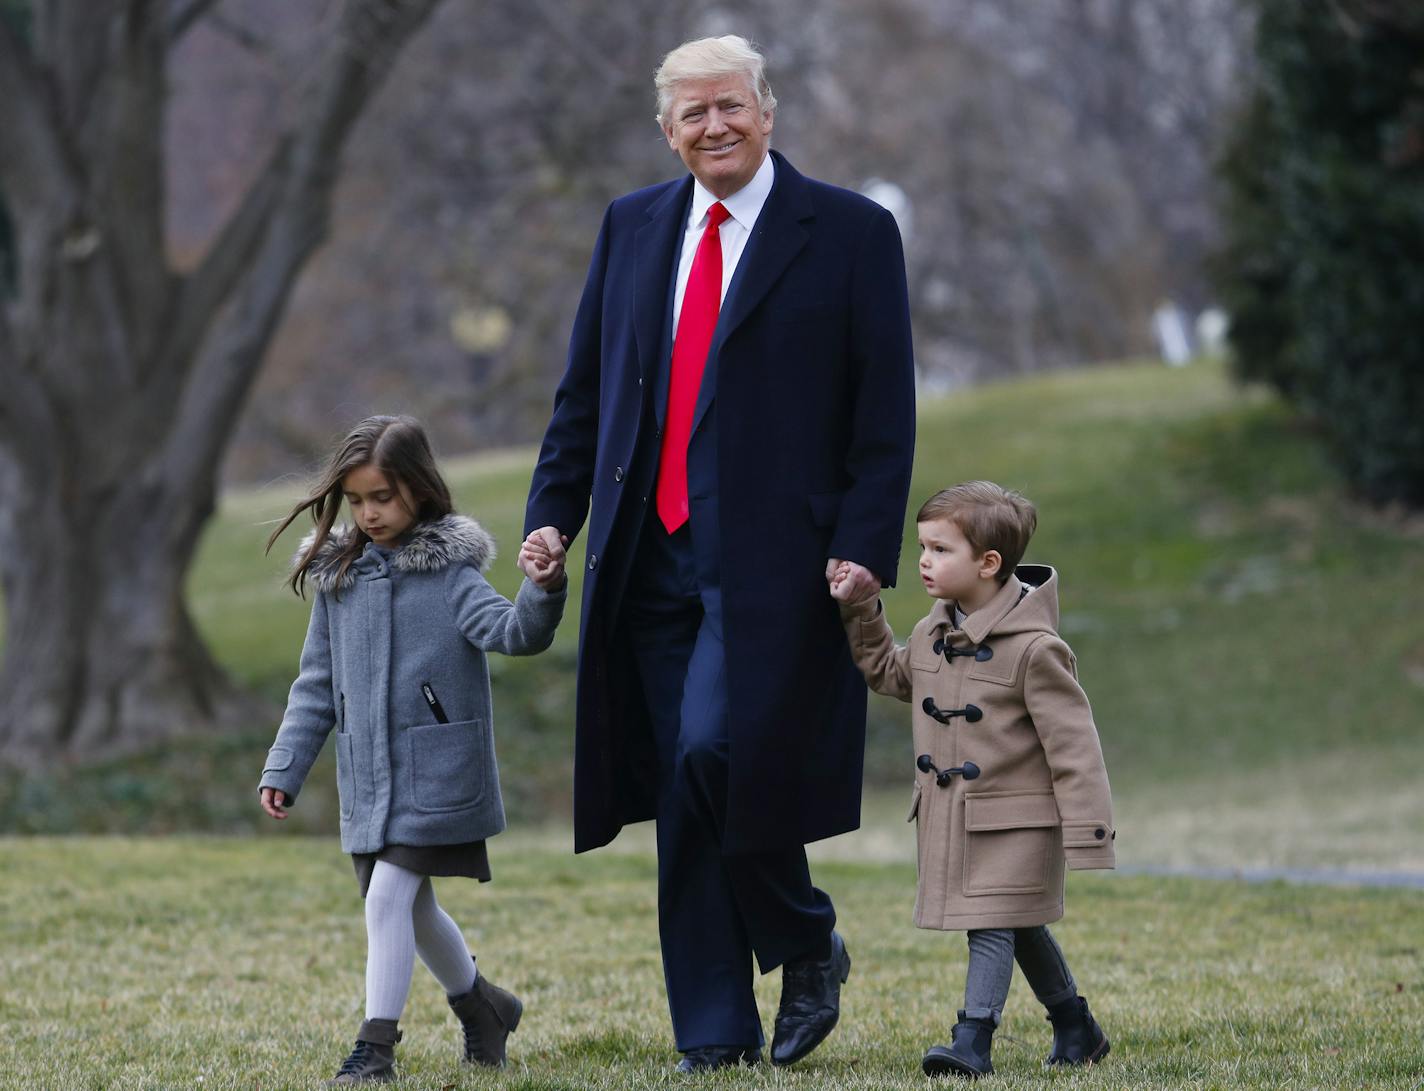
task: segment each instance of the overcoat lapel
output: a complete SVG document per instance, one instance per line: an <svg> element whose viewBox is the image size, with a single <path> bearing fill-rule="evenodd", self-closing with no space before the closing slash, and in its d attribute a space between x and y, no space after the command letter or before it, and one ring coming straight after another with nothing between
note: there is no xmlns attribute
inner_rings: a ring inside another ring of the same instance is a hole
<svg viewBox="0 0 1424 1091"><path fill-rule="evenodd" d="M634 297L634 326L639 368L645 388L651 390L661 367L660 359L667 341L666 330L670 304L669 293L670 270L676 260L685 213L692 186L692 178L689 174L682 182L672 186L647 209L648 222L638 229L635 239Z"/></svg>
<svg viewBox="0 0 1424 1091"><path fill-rule="evenodd" d="M775 161L775 182L740 260L721 312L710 349L692 425L695 432L714 397L722 345L760 302L808 241L810 235L803 223L815 217L805 180L778 152L772 151Z"/></svg>

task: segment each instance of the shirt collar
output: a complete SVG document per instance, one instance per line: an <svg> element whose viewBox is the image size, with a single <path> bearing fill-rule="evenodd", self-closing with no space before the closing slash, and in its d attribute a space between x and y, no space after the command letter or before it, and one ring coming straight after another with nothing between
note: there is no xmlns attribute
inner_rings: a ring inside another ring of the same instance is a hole
<svg viewBox="0 0 1424 1091"><path fill-rule="evenodd" d="M768 152L751 180L740 190L721 201L731 217L749 233L770 193L774 179L773 157ZM690 229L702 223L710 206L718 200L694 176L694 186L688 224Z"/></svg>

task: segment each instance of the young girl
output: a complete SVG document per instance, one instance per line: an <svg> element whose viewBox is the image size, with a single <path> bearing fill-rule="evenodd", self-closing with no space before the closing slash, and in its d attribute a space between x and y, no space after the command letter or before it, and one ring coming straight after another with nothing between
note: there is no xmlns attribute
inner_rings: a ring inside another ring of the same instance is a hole
<svg viewBox="0 0 1424 1091"><path fill-rule="evenodd" d="M310 625L283 721L267 757L260 783L261 806L275 819L285 818L328 735L335 731L342 850L351 854L367 913L366 1019L333 1085L393 1079L397 1023L408 994L416 953L442 985L464 1030L464 1061L493 1066L505 1064L506 1040L523 1014L521 1000L481 976L457 926L436 902L431 876L490 877L485 840L505 827L495 756L486 652L532 655L550 646L567 595L562 559L521 548L519 564L526 577L513 604L495 591L480 573L494 557L494 542L479 524L455 513L421 424L409 417L378 416L361 422L334 453L316 489L295 507L270 538L267 549L302 512L310 511L317 526L299 548L290 581L296 593L315 587ZM350 508L352 526L334 526L343 497Z"/></svg>

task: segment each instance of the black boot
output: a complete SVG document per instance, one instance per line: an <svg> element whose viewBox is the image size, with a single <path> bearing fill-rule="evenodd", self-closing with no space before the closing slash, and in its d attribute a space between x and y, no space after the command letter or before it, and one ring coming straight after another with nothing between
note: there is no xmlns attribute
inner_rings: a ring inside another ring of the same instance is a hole
<svg viewBox="0 0 1424 1091"><path fill-rule="evenodd" d="M464 1061L491 1067L503 1067L506 1062L506 1040L517 1027L522 1016L523 1004L515 995L489 983L484 976L478 976L473 989L464 994L447 998L452 1009L461 1022L464 1033Z"/></svg>
<svg viewBox="0 0 1424 1091"><path fill-rule="evenodd" d="M1106 1056L1110 1049L1109 1040L1090 1012L1086 999L1080 995L1048 1008L1048 1018L1054 1029L1053 1049L1044 1062L1050 1065L1079 1065L1095 1062Z"/></svg>
<svg viewBox="0 0 1424 1091"><path fill-rule="evenodd" d="M927 1051L922 1062L922 1070L929 1076L953 1074L973 1079L994 1073L991 1058L992 1037L996 1026L992 1019L967 1018L964 1010L957 1012L959 1021L952 1030L952 1043L949 1047L937 1045Z"/></svg>
<svg viewBox="0 0 1424 1091"><path fill-rule="evenodd" d="M395 1020L371 1019L363 1022L353 1049L341 1066L336 1076L328 1082L328 1086L343 1086L371 1082L389 1082L395 1078L394 1047L403 1038Z"/></svg>

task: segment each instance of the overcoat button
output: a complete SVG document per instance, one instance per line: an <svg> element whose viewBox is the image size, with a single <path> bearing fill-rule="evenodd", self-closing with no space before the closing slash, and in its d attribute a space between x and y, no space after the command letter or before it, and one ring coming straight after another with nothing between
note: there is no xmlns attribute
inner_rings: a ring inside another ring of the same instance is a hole
<svg viewBox="0 0 1424 1091"><path fill-rule="evenodd" d="M944 649L944 641L941 639L936 639L933 644L932 647L933 652L937 655L942 654Z"/></svg>
<svg viewBox="0 0 1424 1091"><path fill-rule="evenodd" d="M619 466L615 468L614 475L615 482L620 483L624 480L624 472L623 467Z"/></svg>
<svg viewBox="0 0 1424 1091"><path fill-rule="evenodd" d="M976 661L983 662L990 660L993 656L993 651L989 646L983 645L976 651L975 656Z"/></svg>
<svg viewBox="0 0 1424 1091"><path fill-rule="evenodd" d="M1106 831L1102 827L1095 829L1095 838L1101 840L1106 838Z"/></svg>
<svg viewBox="0 0 1424 1091"><path fill-rule="evenodd" d="M597 568L598 559L596 554L591 554L588 559L587 564L588 570L593 570Z"/></svg>

